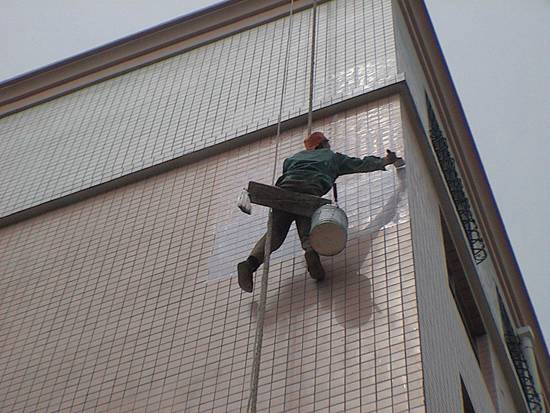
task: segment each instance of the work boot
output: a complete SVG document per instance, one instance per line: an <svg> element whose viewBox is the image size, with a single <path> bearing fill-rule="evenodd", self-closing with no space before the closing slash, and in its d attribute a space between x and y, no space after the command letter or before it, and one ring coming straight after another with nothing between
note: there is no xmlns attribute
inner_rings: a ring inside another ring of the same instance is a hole
<svg viewBox="0 0 550 413"><path fill-rule="evenodd" d="M313 250L305 251L305 259L307 264L307 268L309 273L312 278L318 281L322 281L325 277L325 272L322 266L319 255Z"/></svg>
<svg viewBox="0 0 550 413"><path fill-rule="evenodd" d="M241 289L246 292L253 292L253 274L259 266L258 260L254 257L250 256L246 260L239 263L237 268L238 270L238 282Z"/></svg>

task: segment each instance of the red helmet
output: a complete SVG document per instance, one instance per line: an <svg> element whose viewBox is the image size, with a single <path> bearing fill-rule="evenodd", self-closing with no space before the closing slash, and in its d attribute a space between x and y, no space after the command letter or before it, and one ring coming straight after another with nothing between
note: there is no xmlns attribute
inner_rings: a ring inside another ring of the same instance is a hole
<svg viewBox="0 0 550 413"><path fill-rule="evenodd" d="M316 148L320 143L326 140L328 140L322 132L312 132L304 141L304 145L307 151L308 150L312 150Z"/></svg>

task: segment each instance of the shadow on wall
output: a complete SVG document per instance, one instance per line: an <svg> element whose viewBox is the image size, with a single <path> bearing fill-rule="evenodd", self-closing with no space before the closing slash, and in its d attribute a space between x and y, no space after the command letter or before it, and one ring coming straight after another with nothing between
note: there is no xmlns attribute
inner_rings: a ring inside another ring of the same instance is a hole
<svg viewBox="0 0 550 413"><path fill-rule="evenodd" d="M342 272L331 270L329 266L327 285L320 285L320 288L328 288L334 291L345 290L346 286L355 285L360 286L358 293L361 294L361 307L363 311L359 312L359 304L355 313L351 313L346 300L334 300L331 307L331 302L322 301L322 306L333 313L338 323L347 329L356 328L370 321L374 311L380 311L373 299L372 284L368 276L360 271L372 250L372 242L378 233L397 216L399 205L406 190L406 171L404 167L396 169L397 185L396 190L383 206L378 214L363 228L357 227L349 233L348 244L358 244L359 256L355 259L346 262L345 271Z"/></svg>
<svg viewBox="0 0 550 413"><path fill-rule="evenodd" d="M383 206L378 214L363 228L357 227L348 234L347 248L358 247L359 255L348 262L344 259L344 265L338 265L339 259L322 259L327 273L327 278L317 285L318 293L316 302L304 304L303 309L304 314L318 306L318 314L320 315L332 313L336 321L345 329L351 329L358 328L371 320L374 311L380 311L373 299L372 284L368 276L360 271L372 250L372 241L386 225L396 218L400 204L406 192L406 167L395 168L395 175L397 179L396 190ZM273 327L277 320L277 313L288 314L292 319L291 308L295 300L284 300L270 303L268 298L265 320L266 328ZM289 282L281 285L278 295L284 297L291 297L299 280L294 278ZM350 305L345 295L349 286L354 286L354 294L360 294L360 301L353 312L354 306ZM256 318L258 302L254 299L251 304L251 312L252 320ZM303 277L309 277L303 264L304 272ZM256 284L259 285L260 277L256 277ZM342 299L334 299L339 295L343 295ZM260 270L257 275L262 275ZM304 260L300 257L296 260Z"/></svg>

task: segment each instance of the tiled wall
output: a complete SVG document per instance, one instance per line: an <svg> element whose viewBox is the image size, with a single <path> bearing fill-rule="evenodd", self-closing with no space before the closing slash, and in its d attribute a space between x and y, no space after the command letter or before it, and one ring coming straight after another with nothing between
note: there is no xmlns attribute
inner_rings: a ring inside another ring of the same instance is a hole
<svg viewBox="0 0 550 413"><path fill-rule="evenodd" d="M419 320L424 374L424 381L427 413L458 413L463 411L460 379L462 378L476 412L500 412L493 404L490 392L470 344L466 331L449 287L440 219L439 201L418 145L413 137L413 130L407 120L403 128L406 145L407 165L410 181L414 183L414 191L409 191L410 212L415 265L415 276L417 287Z"/></svg>
<svg viewBox="0 0 550 413"><path fill-rule="evenodd" d="M428 117L426 93L431 94L425 75L419 61L402 15L398 7L393 7L396 35L396 52L398 64L398 71L404 73L410 91L418 112L420 121L423 123L426 135L429 136L429 131L430 127ZM477 266L478 275L481 282L495 320L500 320L500 310L497 298L497 277L494 265L490 255L487 259ZM448 133L444 131L445 138L448 138ZM455 153L450 154L456 159ZM461 171L456 171L461 175ZM440 126L443 125L440 121Z"/></svg>
<svg viewBox="0 0 550 413"><path fill-rule="evenodd" d="M284 55L289 21L287 17L232 36L4 118L0 120L0 217L112 179L275 123L278 117L279 95L282 88ZM320 107L392 82L397 74L390 0L333 0L320 5L316 56L315 107ZM310 16L311 10L295 13L292 25L292 38L283 120L307 112Z"/></svg>
<svg viewBox="0 0 550 413"><path fill-rule="evenodd" d="M0 411L220 411L242 412L247 401L258 295L242 293L233 278L227 278L237 258L246 257L246 247L239 245L244 239L255 240L262 231L262 219L240 226L243 237L235 241L232 251L223 241L225 225L240 216L234 204L235 193L250 177L269 182L276 142L269 138L138 183L136 183L0 230L0 299L2 303L0 370ZM294 241L271 266L258 406L261 411L424 412L424 406L415 279L408 208L407 169L397 171L389 166L388 171L340 178L342 202L350 218L350 240L343 254L323 260L328 276L320 285L307 276L302 254ZM403 150L400 102L392 97L319 122L315 127L330 134L335 149L351 155L382 154L385 147ZM282 158L300 148L304 129L286 132L280 145L279 170Z"/></svg>
<svg viewBox="0 0 550 413"><path fill-rule="evenodd" d="M420 62L402 13L399 6L394 1L392 10L394 22L396 51L397 68L398 72L402 73L406 76L407 85L419 116L420 121L422 122L426 131L429 130L429 125L426 101L426 93L430 93L424 70Z"/></svg>
<svg viewBox="0 0 550 413"><path fill-rule="evenodd" d="M421 325L422 348L426 377L425 387L428 411L436 413L443 412L463 412L460 391L460 376L463 380L477 412L514 412L515 408L510 390L488 336L479 339L477 345L480 361L479 365L472 351L459 314L449 289L441 239L439 200L431 183L430 175L420 153L410 126L404 125L405 141L410 143L408 147L409 170L416 189L411 194L410 199L413 228ZM425 132L429 137L429 125L426 94L432 94L399 7L394 4L393 12L396 35L396 52L399 72L403 72ZM476 266L477 273L493 316L499 327L501 319L496 287L498 283L494 265L490 256L484 262Z"/></svg>

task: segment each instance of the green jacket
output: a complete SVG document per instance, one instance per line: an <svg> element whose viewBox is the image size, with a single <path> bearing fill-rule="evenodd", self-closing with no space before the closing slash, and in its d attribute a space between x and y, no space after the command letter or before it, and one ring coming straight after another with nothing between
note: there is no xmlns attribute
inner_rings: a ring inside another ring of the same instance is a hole
<svg viewBox="0 0 550 413"><path fill-rule="evenodd" d="M361 159L347 156L340 153L336 153L329 149L316 149L314 150L304 150L295 154L284 161L283 168L283 173L276 182L277 186L297 192L303 192L319 196L326 194L332 187L337 177L341 175L364 172L370 172L378 170L385 170L383 159L375 156L367 156Z"/></svg>

